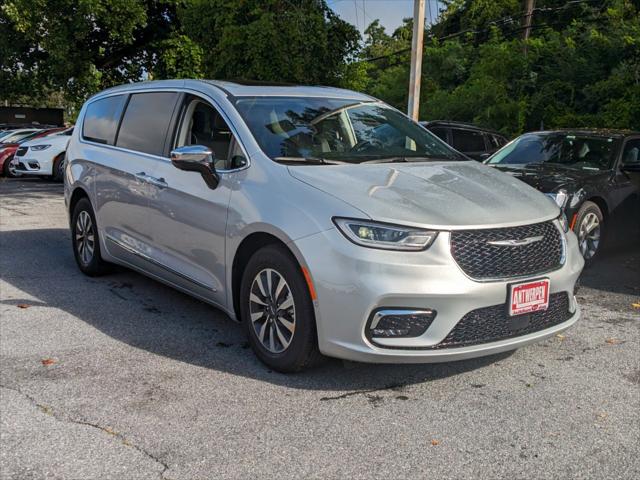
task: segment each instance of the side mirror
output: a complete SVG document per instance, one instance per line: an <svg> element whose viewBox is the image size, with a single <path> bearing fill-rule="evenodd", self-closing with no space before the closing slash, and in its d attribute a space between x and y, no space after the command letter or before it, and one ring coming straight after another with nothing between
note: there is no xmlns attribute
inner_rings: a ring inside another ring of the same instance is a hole
<svg viewBox="0 0 640 480"><path fill-rule="evenodd" d="M215 169L214 160L214 156L211 150L207 147L200 145L191 145L177 148L171 151L170 158L173 165L180 170L188 171L199 172L209 188L214 189L219 185L220 178Z"/></svg>

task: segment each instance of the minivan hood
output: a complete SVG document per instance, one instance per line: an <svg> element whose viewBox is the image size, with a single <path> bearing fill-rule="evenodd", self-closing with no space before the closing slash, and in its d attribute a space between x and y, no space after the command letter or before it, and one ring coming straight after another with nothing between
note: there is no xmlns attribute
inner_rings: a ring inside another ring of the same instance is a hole
<svg viewBox="0 0 640 480"><path fill-rule="evenodd" d="M444 229L477 228L497 226L512 226L540 222L557 217L560 211L549 198L517 179L474 161L356 165L288 166L290 174L297 179L346 202L358 209L374 220L392 223Z"/></svg>

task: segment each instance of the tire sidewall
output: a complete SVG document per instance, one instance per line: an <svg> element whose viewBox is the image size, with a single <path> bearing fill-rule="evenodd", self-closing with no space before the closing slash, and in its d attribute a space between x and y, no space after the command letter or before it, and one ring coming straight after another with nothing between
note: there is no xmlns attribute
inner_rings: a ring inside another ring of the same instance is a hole
<svg viewBox="0 0 640 480"><path fill-rule="evenodd" d="M55 158L52 165L52 173L51 177L53 181L59 182L63 181L63 171L60 171L60 166L64 164L64 158L65 154L63 153Z"/></svg>
<svg viewBox="0 0 640 480"><path fill-rule="evenodd" d="M18 175L15 174L10 171L10 164L13 160L14 156L8 157L10 158L5 159L2 170L3 170L3 175L7 178L16 178Z"/></svg>
<svg viewBox="0 0 640 480"><path fill-rule="evenodd" d="M600 242L594 255L589 259L585 259L585 265L590 266L600 255L604 245L606 229L604 223L604 217L598 205L590 201L585 201L578 211L574 231L580 243L579 231L580 233L580 227L586 215L593 212L598 218L600 225Z"/></svg>
<svg viewBox="0 0 640 480"><path fill-rule="evenodd" d="M71 235L73 252L77 264L80 270L84 273L91 276L102 273L103 268L100 250L100 241L98 233L98 229L95 217L90 201L86 198L81 198L75 206L73 211L71 223ZM84 264L80 258L76 241L76 235L77 221L79 216L82 211L86 211L89 215L91 219L94 236L94 251L92 259L88 264Z"/></svg>
<svg viewBox="0 0 640 480"><path fill-rule="evenodd" d="M241 283L240 294L240 306L241 320L252 347L257 356L266 364L276 370L284 372L298 371L306 366L306 361L309 356L309 348L317 348L317 337L313 304L309 294L308 288L300 267L294 257L279 246L267 246L257 251L250 259L245 269ZM257 336L250 319L249 308L249 298L252 284L257 274L265 268L275 269L285 279L288 284L294 299L296 316L295 331L291 344L285 351L276 354L269 351L263 346Z"/></svg>

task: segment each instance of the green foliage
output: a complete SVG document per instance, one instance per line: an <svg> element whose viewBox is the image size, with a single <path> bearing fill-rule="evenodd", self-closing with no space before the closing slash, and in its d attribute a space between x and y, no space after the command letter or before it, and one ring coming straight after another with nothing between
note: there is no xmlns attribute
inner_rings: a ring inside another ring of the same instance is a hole
<svg viewBox="0 0 640 480"><path fill-rule="evenodd" d="M371 94L405 110L407 102L412 24L411 18L389 35L377 20L367 28L362 43L357 29L338 18L323 0L4 0L0 5L0 100L33 105L67 105L72 113L90 95L111 85L143 79L186 78L250 79L293 83L339 85ZM585 0L577 3L563 0L537 0L530 37L525 46L522 38L523 0L443 0L446 10L438 23L427 28L422 72L421 118L468 121L492 127L512 136L531 129L571 126L614 127L640 129L640 3L636 0Z"/></svg>
<svg viewBox="0 0 640 480"><path fill-rule="evenodd" d="M534 15L532 34L526 45L521 38L522 2L510 0L452 0L440 23L428 30L424 52L420 117L427 119L447 119L471 122L494 128L512 136L528 130L558 127L599 127L640 129L640 12L637 5L627 0L609 0L604 7L594 2L570 4L554 0L536 2L542 9ZM379 61L367 62L368 81L361 82L367 91L405 110L409 67L408 54L402 53ZM361 58L401 51L410 46L410 38L398 34L388 35L375 21L365 33L365 46ZM411 22L406 21L399 31L406 32ZM450 36L461 29L467 33ZM446 39L433 39L439 35Z"/></svg>
<svg viewBox="0 0 640 480"><path fill-rule="evenodd" d="M4 0L0 7L0 100L38 105L63 102L74 110L90 95L112 85L149 78L235 78L306 83L335 84L363 70L349 65L344 61L356 54L360 37L355 27L339 19L327 6L325 0Z"/></svg>
<svg viewBox="0 0 640 480"><path fill-rule="evenodd" d="M327 6L324 0L299 0L295 1L277 0L195 0L186 4L179 12L184 31L203 49L204 76L221 79L254 79L267 81L318 84L335 84L345 69L345 59L356 52L360 36L354 27L339 19Z"/></svg>

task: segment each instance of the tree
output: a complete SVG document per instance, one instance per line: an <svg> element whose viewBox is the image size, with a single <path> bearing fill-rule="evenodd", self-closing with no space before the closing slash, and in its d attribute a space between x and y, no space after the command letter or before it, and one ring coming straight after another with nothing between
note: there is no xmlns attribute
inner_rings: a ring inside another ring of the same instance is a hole
<svg viewBox="0 0 640 480"><path fill-rule="evenodd" d="M356 53L360 36L355 27L341 20L327 6L325 0L246 0L241 2L234 0L193 0L180 9L179 16L184 30L203 51L203 66L205 77L221 79L249 79L279 82L291 82L307 84L335 84L344 72L346 59Z"/></svg>
<svg viewBox="0 0 640 480"><path fill-rule="evenodd" d="M587 1L569 3L559 0L538 0L525 56L521 32L522 2L510 0L450 0L440 22L427 30L423 64L421 115L423 119L447 119L471 122L497 129L510 136L529 130L559 127L599 127L640 129L640 1L610 0L604 3ZM395 33L389 37L375 21L368 30L361 60L366 66L367 78L361 82L367 92L392 103L398 108L405 109L409 62L402 54L390 54L409 46L410 38L394 42ZM373 61L363 61L377 55L390 55Z"/></svg>
<svg viewBox="0 0 640 480"><path fill-rule="evenodd" d="M0 71L1 79L7 81L3 97L11 101L31 90L33 99L61 90L71 103L80 103L90 94L111 85L139 79L162 63L163 54L157 47L176 45L163 43L174 37L177 30L176 14L177 0L52 0L6 0L0 10L0 26L3 37Z"/></svg>

